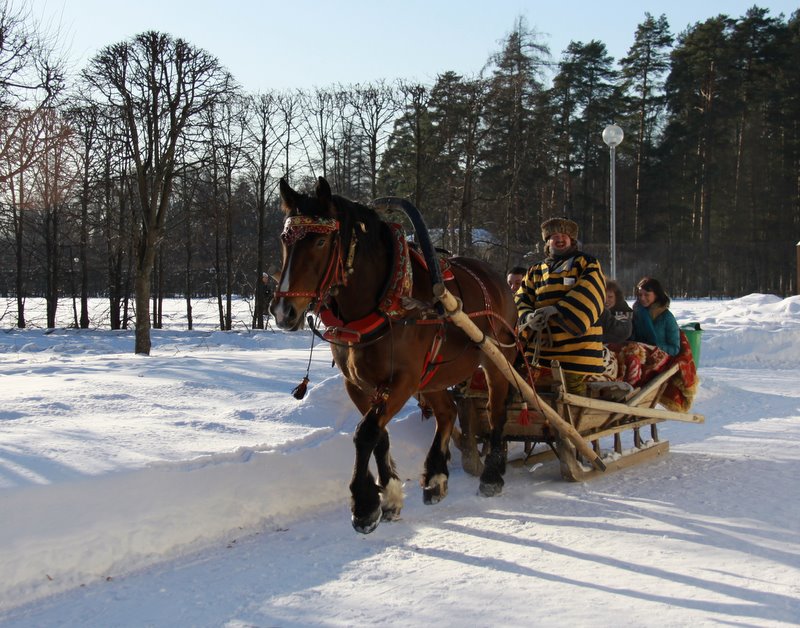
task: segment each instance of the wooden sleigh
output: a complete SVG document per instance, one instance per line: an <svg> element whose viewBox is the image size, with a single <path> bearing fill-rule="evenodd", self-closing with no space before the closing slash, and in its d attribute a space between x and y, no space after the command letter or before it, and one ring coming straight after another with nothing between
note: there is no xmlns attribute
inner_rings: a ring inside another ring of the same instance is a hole
<svg viewBox="0 0 800 628"><path fill-rule="evenodd" d="M668 419L702 424L704 416L693 413L682 413L655 407L668 382L679 371L677 364L662 372L641 389L631 391L623 401L610 401L599 398L600 386L589 388L590 396L585 397L567 393L561 371L557 364L552 368L553 380L545 385L535 387L540 404L546 404L577 431L590 445L593 452L602 460L606 470L618 470L662 456L669 451L669 441L659 439L658 424ZM562 478L571 481L581 481L602 473L578 451L569 439L562 438L540 406L526 403L519 395L513 395L508 404L504 438L506 442L520 442L524 444L523 456L510 460L510 464L533 465L558 457ZM458 404L460 432L454 434L453 441L461 451L463 468L475 476L482 472L482 453L487 443L490 429L486 409L487 393L474 380L457 388L454 392Z"/></svg>
<svg viewBox="0 0 800 628"><path fill-rule="evenodd" d="M413 206L402 199L388 198L374 201L373 206L384 210L403 209L412 223L431 276L434 301L442 317L457 326L486 354L519 394L521 401L507 405L507 418L501 440L525 442L525 463L555 456L560 460L562 476L570 481L579 481L605 471L624 468L666 454L670 444L658 438L657 423L667 420L701 423L705 420L702 415L656 408L659 398L680 367L676 364L658 375L645 386L621 401L579 396L567 392L562 373L557 363L550 364L554 383L548 390L536 390L509 363L494 339L486 336L462 309L462 303L445 286L437 258L422 218ZM468 472L480 476L483 466L479 449L489 438L489 424L486 411L488 397L484 391L475 394L466 389L460 392L458 401L460 430L454 430L453 437L462 452L462 464ZM629 432L633 440L631 448L624 449L623 436ZM542 453L534 453L533 447L541 442L550 449ZM613 448L604 450L601 441L611 439ZM641 429L649 427L650 439L643 438Z"/></svg>

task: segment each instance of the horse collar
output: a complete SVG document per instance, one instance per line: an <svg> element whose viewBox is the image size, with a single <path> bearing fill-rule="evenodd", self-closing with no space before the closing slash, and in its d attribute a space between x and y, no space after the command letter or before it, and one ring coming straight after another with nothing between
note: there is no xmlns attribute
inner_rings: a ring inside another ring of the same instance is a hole
<svg viewBox="0 0 800 628"><path fill-rule="evenodd" d="M387 223L391 233L393 257L390 273L387 278L383 294L379 300L374 311L359 319L346 322L337 317L327 305L320 310L320 318L327 329L323 335L328 340L346 342L352 344L362 342L380 332L392 320L402 319L408 312L403 305L403 299L411 295L412 287L412 271L408 245L402 225Z"/></svg>

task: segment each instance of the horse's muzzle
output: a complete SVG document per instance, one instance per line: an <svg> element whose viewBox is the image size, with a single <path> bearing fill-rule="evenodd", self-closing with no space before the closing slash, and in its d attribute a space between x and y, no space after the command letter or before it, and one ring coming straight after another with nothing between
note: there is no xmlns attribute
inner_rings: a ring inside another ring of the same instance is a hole
<svg viewBox="0 0 800 628"><path fill-rule="evenodd" d="M300 309L289 298L274 298L271 303L269 308L270 312L274 318L276 324L280 329L288 331L297 331L303 328L304 324L304 320L303 316L306 308Z"/></svg>

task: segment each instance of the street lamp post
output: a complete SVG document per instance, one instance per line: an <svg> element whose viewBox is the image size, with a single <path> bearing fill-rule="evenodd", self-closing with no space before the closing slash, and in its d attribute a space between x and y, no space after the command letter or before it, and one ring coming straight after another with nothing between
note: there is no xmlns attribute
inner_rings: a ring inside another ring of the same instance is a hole
<svg viewBox="0 0 800 628"><path fill-rule="evenodd" d="M610 154L610 277L616 279L616 218L615 171L615 152L616 148L622 141L624 137L623 130L614 123L605 127L602 133L602 138L605 144L609 146Z"/></svg>

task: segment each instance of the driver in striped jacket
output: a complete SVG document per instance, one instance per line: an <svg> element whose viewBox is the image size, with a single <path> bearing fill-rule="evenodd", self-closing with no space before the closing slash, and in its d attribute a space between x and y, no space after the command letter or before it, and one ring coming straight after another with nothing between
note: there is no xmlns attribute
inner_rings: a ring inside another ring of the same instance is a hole
<svg viewBox="0 0 800 628"><path fill-rule="evenodd" d="M568 391L578 394L586 394L586 376L604 373L602 331L599 320L604 308L605 292L605 280L598 259L577 249L578 224L565 218L553 218L542 223L541 227L547 256L543 261L531 266L515 296L519 317L519 331L526 344L526 356L530 361L536 357L536 340L540 339L538 366L548 368L553 360L558 360L564 375Z"/></svg>

